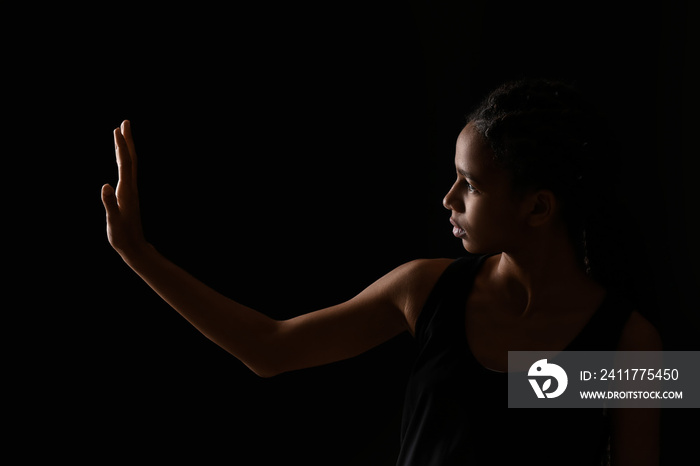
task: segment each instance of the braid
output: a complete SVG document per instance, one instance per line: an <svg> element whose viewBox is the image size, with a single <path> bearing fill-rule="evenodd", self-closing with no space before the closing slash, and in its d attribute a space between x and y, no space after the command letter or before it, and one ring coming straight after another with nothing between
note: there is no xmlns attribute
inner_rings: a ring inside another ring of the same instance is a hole
<svg viewBox="0 0 700 466"><path fill-rule="evenodd" d="M606 274L599 258L605 251L599 241L606 236L601 233L609 219L608 210L610 189L617 175L616 164L612 164L611 140L602 120L574 86L561 82L546 80L522 80L504 84L491 93L468 118L475 128L489 143L493 150L495 161L511 173L514 189L521 192L527 189L550 189L561 203L563 218L582 265L587 272L604 280Z"/></svg>

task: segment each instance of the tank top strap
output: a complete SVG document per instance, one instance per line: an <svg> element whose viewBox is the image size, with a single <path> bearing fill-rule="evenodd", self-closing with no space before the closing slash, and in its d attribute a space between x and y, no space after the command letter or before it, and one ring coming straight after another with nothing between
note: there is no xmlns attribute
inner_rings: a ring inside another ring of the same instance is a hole
<svg viewBox="0 0 700 466"><path fill-rule="evenodd" d="M613 289L609 289L601 305L574 340L567 346L566 350L575 351L612 351L616 349L624 327L634 309L634 304L621 293Z"/></svg>
<svg viewBox="0 0 700 466"><path fill-rule="evenodd" d="M457 300L467 295L473 283L478 269L485 259L493 254L478 255L474 254L467 254L451 262L438 279L430 293L417 320L415 331L416 339L419 345L424 344L439 329L450 328L454 325L445 325L449 319L453 318L455 308L452 304Z"/></svg>

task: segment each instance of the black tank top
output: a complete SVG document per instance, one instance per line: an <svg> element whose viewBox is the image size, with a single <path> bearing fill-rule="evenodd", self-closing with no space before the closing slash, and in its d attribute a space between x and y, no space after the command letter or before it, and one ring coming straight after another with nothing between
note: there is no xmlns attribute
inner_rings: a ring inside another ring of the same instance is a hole
<svg viewBox="0 0 700 466"><path fill-rule="evenodd" d="M409 381L404 405L398 466L426 466L532 464L539 465L601 465L607 455L609 423L604 410L591 408L571 409L516 409L507 407L507 373L493 371L482 366L474 357L467 342L464 323L466 301L478 269L489 255L468 254L450 264L435 284L417 321L415 331L418 353ZM582 330L565 349L571 351L599 351L615 349L623 327L632 311L632 305L621 296L608 290L604 301Z"/></svg>

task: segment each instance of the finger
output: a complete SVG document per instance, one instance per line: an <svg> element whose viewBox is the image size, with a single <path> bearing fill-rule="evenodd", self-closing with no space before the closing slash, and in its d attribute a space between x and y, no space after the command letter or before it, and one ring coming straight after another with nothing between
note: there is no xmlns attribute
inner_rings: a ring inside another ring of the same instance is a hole
<svg viewBox="0 0 700 466"><path fill-rule="evenodd" d="M120 128L116 128L114 131L115 150L119 173L119 184L126 187L132 187L132 163L130 154L127 145Z"/></svg>
<svg viewBox="0 0 700 466"><path fill-rule="evenodd" d="M136 181L137 157L131 129L131 125L129 120L124 120L121 125L121 131L123 135L127 145L131 159L132 167L132 178Z"/></svg>
<svg viewBox="0 0 700 466"><path fill-rule="evenodd" d="M109 184L105 184L102 188L101 193L102 201L105 208L106 213L108 217L113 216L119 213L116 197L113 188Z"/></svg>

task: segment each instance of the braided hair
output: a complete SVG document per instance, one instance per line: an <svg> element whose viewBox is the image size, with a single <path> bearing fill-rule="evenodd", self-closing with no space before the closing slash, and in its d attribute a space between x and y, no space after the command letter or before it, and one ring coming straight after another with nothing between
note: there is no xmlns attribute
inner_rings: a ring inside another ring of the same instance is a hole
<svg viewBox="0 0 700 466"><path fill-rule="evenodd" d="M611 133L596 110L576 87L567 83L541 79L529 79L506 83L494 90L467 119L491 146L496 163L508 170L512 176L512 186L516 193L531 189L547 189L553 192L562 207L561 213L581 265L587 273L605 283L615 273L605 264L615 246L609 243L615 210L613 189L620 173Z"/></svg>

